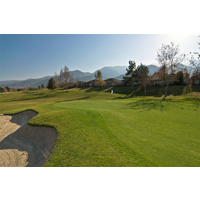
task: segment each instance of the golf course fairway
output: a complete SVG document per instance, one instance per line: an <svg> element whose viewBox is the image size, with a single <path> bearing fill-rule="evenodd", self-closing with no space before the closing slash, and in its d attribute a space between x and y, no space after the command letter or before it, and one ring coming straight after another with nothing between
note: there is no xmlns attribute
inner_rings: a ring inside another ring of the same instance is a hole
<svg viewBox="0 0 200 200"><path fill-rule="evenodd" d="M45 90L9 93L0 96L0 114L13 114L21 111L31 109L39 113L29 121L29 125L46 126L51 126L55 128L57 133L57 138L51 154L44 166L87 167L91 166L122 167L145 167L149 166L154 167L158 166L163 167L195 167L200 166L200 112L199 97L192 97L183 98L182 96L170 97L164 101L160 98L153 97L127 98L127 94L114 93L112 97L109 90L76 89L62 90L57 90L52 92Z"/></svg>

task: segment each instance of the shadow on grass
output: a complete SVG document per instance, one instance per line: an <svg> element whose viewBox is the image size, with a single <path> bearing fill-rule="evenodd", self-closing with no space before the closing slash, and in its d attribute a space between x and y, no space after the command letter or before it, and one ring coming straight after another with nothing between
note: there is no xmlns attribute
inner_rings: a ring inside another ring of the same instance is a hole
<svg viewBox="0 0 200 200"><path fill-rule="evenodd" d="M162 111L166 109L167 107L161 99L161 101L159 100L139 100L137 101L136 101L126 104L127 107L131 109L138 110L142 110L149 111L155 109L153 110L158 110Z"/></svg>
<svg viewBox="0 0 200 200"><path fill-rule="evenodd" d="M46 98L51 98L56 96L56 94L52 94L54 93L50 94L42 95L39 94L36 96L25 97L20 99L13 99L15 100L12 99L11 101L19 101L34 100Z"/></svg>
<svg viewBox="0 0 200 200"><path fill-rule="evenodd" d="M196 98L195 101L196 102L195 106L194 111L199 111L200 109L200 98Z"/></svg>
<svg viewBox="0 0 200 200"><path fill-rule="evenodd" d="M57 101L54 103L59 103L63 102L74 101L83 100L91 98L87 96L88 97L85 97L73 99L63 100L65 101L61 100L63 101Z"/></svg>
<svg viewBox="0 0 200 200"><path fill-rule="evenodd" d="M87 89L86 88L85 92L92 92L96 91L97 92L101 92L105 90L105 88L99 87L91 87Z"/></svg>

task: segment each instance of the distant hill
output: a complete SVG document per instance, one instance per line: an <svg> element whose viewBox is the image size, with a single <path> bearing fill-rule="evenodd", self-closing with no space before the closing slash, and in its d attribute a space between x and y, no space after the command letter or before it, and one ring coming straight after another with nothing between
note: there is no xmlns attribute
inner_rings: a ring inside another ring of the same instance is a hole
<svg viewBox="0 0 200 200"><path fill-rule="evenodd" d="M159 69L160 68L155 65L149 65L147 66L149 69L149 74L150 76L154 74L156 71L157 73ZM126 71L125 73L115 77L113 77L119 80L123 80L123 76L125 76L125 75Z"/></svg>
<svg viewBox="0 0 200 200"><path fill-rule="evenodd" d="M126 75L124 74L119 75L121 76L113 77L118 80L123 80L123 77Z"/></svg>
<svg viewBox="0 0 200 200"><path fill-rule="evenodd" d="M113 78L121 75L121 74L126 72L126 66L116 66L114 67L104 67L100 69L99 70L101 71L103 78L103 80L110 78ZM94 73L88 73L88 72L86 73L79 71L80 72L82 73L74 73L75 71L71 71L71 75L72 74L74 79L79 79L81 81L89 81L94 79L95 77L95 75L98 70L96 70ZM75 70L77 71L79 70Z"/></svg>
<svg viewBox="0 0 200 200"><path fill-rule="evenodd" d="M155 72L158 72L160 67L159 67L155 65L149 65L147 66L149 69L149 75L153 75Z"/></svg>
<svg viewBox="0 0 200 200"><path fill-rule="evenodd" d="M92 73L87 72L83 72L79 70L74 70L76 71L72 71L70 72L74 79L78 78L79 79L86 77L91 75Z"/></svg>
<svg viewBox="0 0 200 200"><path fill-rule="evenodd" d="M7 86L11 88L20 88L33 87L37 87L42 84L44 84L46 87L48 80L52 77L50 76L46 76L41 78L35 79L28 79L20 81L19 80L5 81L0 81L0 87L5 86Z"/></svg>
<svg viewBox="0 0 200 200"><path fill-rule="evenodd" d="M42 84L44 84L46 87L48 80L53 76L46 76L41 78L35 79L31 79L21 80L23 81L16 80L0 81L0 87L5 86L11 87L12 88L17 87L15 88L33 87L37 87ZM100 69L99 69L101 72L103 76L103 80L110 78L115 78L119 80L122 80L124 75L125 75L127 66L116 66L112 67L104 67ZM86 82L94 79L95 74L98 70L97 70L93 73L87 72L83 72L79 70L75 70L70 72L75 80L83 81L87 81ZM159 69L160 68L155 65L148 65L149 70L151 75L158 71Z"/></svg>
<svg viewBox="0 0 200 200"><path fill-rule="evenodd" d="M103 78L103 80L110 78L115 78L119 80L122 80L124 75L125 75L127 66L116 66L112 67L104 67L100 69L99 70L101 71ZM71 72L75 80L76 78L79 79L81 81L89 81L94 79L95 74L98 70L97 70L93 73L86 73L76 70L77 71L80 73L73 73L76 71L73 71ZM152 75L159 70L159 69L160 68L155 65L150 65L146 66L149 68L149 74Z"/></svg>
<svg viewBox="0 0 200 200"><path fill-rule="evenodd" d="M4 86L8 86L18 83L16 82L21 82L18 80L9 80L7 81L0 81L0 87Z"/></svg>

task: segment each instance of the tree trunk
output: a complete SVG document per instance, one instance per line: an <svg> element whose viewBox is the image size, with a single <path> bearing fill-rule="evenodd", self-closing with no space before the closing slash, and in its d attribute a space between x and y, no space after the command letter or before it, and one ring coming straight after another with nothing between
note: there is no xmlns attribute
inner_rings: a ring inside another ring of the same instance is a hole
<svg viewBox="0 0 200 200"><path fill-rule="evenodd" d="M165 97L167 97L167 91L169 84L170 81L168 81L167 86L165 88Z"/></svg>
<svg viewBox="0 0 200 200"><path fill-rule="evenodd" d="M146 96L146 84L144 87L144 96Z"/></svg>

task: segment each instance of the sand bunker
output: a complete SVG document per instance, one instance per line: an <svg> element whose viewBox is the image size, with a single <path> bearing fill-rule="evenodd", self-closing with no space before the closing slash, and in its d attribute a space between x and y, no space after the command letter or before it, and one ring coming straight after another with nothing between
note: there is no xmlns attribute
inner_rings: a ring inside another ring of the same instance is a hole
<svg viewBox="0 0 200 200"><path fill-rule="evenodd" d="M32 166L42 166L49 157L55 143L56 137L56 132L54 128L48 127L43 127L31 126L27 124L30 119L37 115L37 113L31 110L27 110L14 115L0 115L0 166L9 167L7 166L13 167Z"/></svg>

